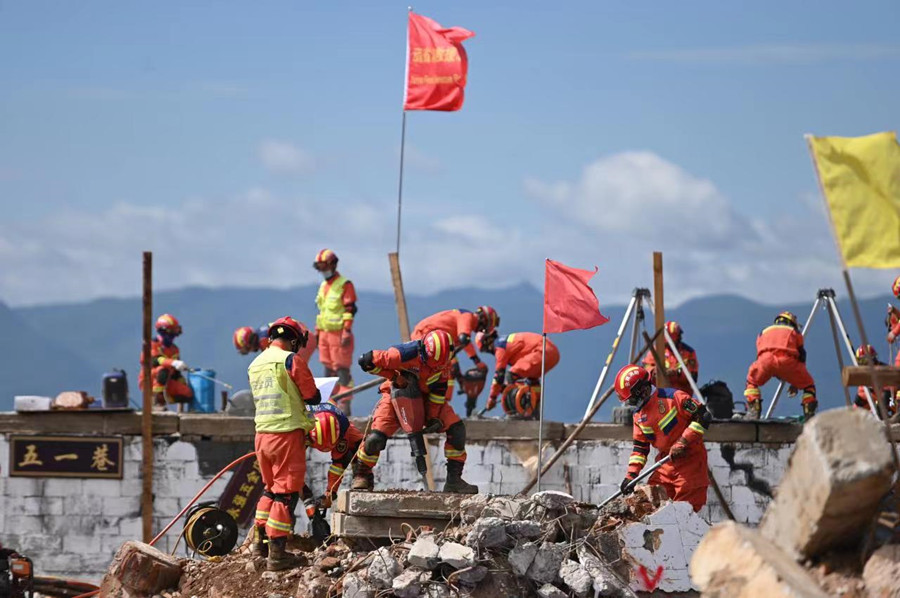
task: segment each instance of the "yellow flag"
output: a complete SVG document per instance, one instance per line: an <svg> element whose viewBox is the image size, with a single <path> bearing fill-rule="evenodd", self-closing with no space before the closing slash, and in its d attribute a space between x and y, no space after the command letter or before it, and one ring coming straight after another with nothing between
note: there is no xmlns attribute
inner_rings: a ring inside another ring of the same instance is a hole
<svg viewBox="0 0 900 598"><path fill-rule="evenodd" d="M830 214L838 244L848 267L886 268L900 267L900 149L894 131L853 138L839 137L807 137L809 142Z"/></svg>

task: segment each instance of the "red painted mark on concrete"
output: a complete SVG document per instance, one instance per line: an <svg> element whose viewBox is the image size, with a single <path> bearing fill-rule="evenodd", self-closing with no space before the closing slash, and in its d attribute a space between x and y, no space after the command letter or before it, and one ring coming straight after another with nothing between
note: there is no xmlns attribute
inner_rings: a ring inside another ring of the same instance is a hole
<svg viewBox="0 0 900 598"><path fill-rule="evenodd" d="M640 565L638 572L642 580L647 591L651 591L655 590L661 580L663 573L663 566L659 566L656 571L655 575L651 578L648 571L644 565Z"/></svg>

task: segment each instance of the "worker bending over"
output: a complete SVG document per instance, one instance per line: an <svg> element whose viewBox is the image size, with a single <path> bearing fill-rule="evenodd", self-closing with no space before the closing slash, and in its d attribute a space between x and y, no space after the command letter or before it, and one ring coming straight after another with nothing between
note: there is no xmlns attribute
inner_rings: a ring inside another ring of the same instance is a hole
<svg viewBox="0 0 900 598"><path fill-rule="evenodd" d="M357 309L356 303L357 297L353 283L337 271L338 257L331 249L322 249L316 256L313 266L325 279L320 285L316 298L318 313L316 320L316 328L320 360L324 367L324 376L338 376L333 394L337 394L350 390L353 386L351 367L354 350L354 341L352 327ZM348 417L351 413L351 404L352 396L348 396L335 403Z"/></svg>
<svg viewBox="0 0 900 598"><path fill-rule="evenodd" d="M264 325L255 329L249 326L246 326L236 329L233 335L233 343L235 347L241 355L245 355L265 350L269 346L268 330L270 325ZM313 352L315 352L317 345L317 335L310 333L306 346L300 349L297 354L304 362L308 362Z"/></svg>
<svg viewBox="0 0 900 598"><path fill-rule="evenodd" d="M328 402L313 408L315 422L313 427L307 432L306 445L323 453L330 453L332 462L328 470L325 488L320 496L313 498L313 493L308 485L304 486L304 501L308 516L312 517L311 508L329 508L336 497L345 471L359 448L363 437L362 432L336 407Z"/></svg>
<svg viewBox="0 0 900 598"><path fill-rule="evenodd" d="M874 347L870 345L860 345L856 351L856 356L857 364L861 366L871 365L878 366L887 365L878 359L877 353ZM877 398L874 387L868 387L860 385L854 398L854 406L868 411L872 411L866 397L866 388L874 402ZM883 400L888 416L892 416L896 411L898 395L896 388L890 387L883 388ZM882 416L876 406L877 417Z"/></svg>
<svg viewBox="0 0 900 598"><path fill-rule="evenodd" d="M373 469L388 439L402 426L392 404L392 393L406 389L408 384L415 383L418 387L418 392L425 403L425 429L446 434L444 451L447 462L447 477L444 492L477 494L477 487L464 481L462 475L467 455L465 446L466 434L465 425L446 401L453 344L451 336L443 329L427 332L422 339L392 346L386 350L369 351L359 358L359 365L365 371L388 379L379 387L381 397L375 408L371 430L357 454L352 485L353 490L371 490L374 486Z"/></svg>
<svg viewBox="0 0 900 598"><path fill-rule="evenodd" d="M269 347L253 360L248 369L249 382L255 405L255 451L265 489L257 504L251 549L253 554L268 557L267 570L274 571L295 567L304 561L286 550L286 540L293 530L295 520L294 513L305 481L306 463L306 432L316 425L306 406L320 404L321 397L307 364L296 356L296 352L307 342L308 332L301 323L290 317L283 317L275 321L268 330Z"/></svg>
<svg viewBox="0 0 900 598"><path fill-rule="evenodd" d="M693 380L697 382L699 374L699 366L695 350L682 340L683 336L683 329L676 321L667 321L665 326ZM693 394L693 390L677 358L666 342L664 359L665 363L665 375L669 382L669 387L681 390L689 394ZM652 379L656 379L657 364L652 352L648 351L643 360L643 364L650 374Z"/></svg>
<svg viewBox="0 0 900 598"><path fill-rule="evenodd" d="M889 331L887 337L887 341L891 346L900 335L900 310L888 304L888 317L887 322L889 327ZM900 301L900 275L895 280L892 286L892 291L895 297ZM900 367L900 350L898 350L894 363L894 367Z"/></svg>
<svg viewBox="0 0 900 598"><path fill-rule="evenodd" d="M182 332L182 328L177 319L170 314L166 313L157 318L155 325L156 337L151 340L151 376L155 410L165 410L168 403L189 403L194 400L194 391L182 374L190 368L180 358L180 351L174 341ZM139 388L144 389L144 371L142 366L139 377ZM144 361L144 356L142 351L140 361L143 367Z"/></svg>
<svg viewBox="0 0 900 598"><path fill-rule="evenodd" d="M662 485L671 500L689 502L696 512L706 504L709 481L704 435L712 421L712 416L705 406L686 393L676 389L654 389L650 375L645 368L630 364L622 368L616 376L615 389L621 401L636 409L633 415L633 450L630 456L626 475L621 484L622 493L628 494L634 489L628 486L640 473L646 463L651 446L657 449L657 462L668 455L672 459L658 468L649 478L649 485Z"/></svg>
<svg viewBox="0 0 900 598"><path fill-rule="evenodd" d="M815 414L818 406L815 383L806 366L806 354L803 336L799 330L796 316L788 310L779 314L772 325L764 329L757 338L757 360L749 367L746 388L744 394L747 400L747 418L756 420L760 418L762 407L760 388L773 377L789 384L789 395L794 396L802 389L802 406L804 417L809 418Z"/></svg>
<svg viewBox="0 0 900 598"><path fill-rule="evenodd" d="M502 405L508 417L530 419L537 417L538 409L542 394L541 379L543 338L541 334L526 332L520 332L498 337L495 333L489 334L479 333L476 337L476 343L482 352L493 354L495 358L495 373L486 406L487 410L493 409L498 401L498 397L502 397ZM547 338L544 362L544 374L550 371L559 363L560 357L559 348Z"/></svg>

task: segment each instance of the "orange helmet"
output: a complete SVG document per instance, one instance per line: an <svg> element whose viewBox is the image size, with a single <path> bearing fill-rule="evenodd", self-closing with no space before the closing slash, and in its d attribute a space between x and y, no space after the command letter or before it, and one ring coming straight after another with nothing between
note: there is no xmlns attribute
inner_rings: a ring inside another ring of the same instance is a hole
<svg viewBox="0 0 900 598"><path fill-rule="evenodd" d="M896 298L900 300L900 276L898 276L893 283L892 287L892 291Z"/></svg>
<svg viewBox="0 0 900 598"><path fill-rule="evenodd" d="M420 350L423 361L429 366L435 368L439 368L449 363L453 352L453 344L451 336L446 331L440 330L434 330L427 333L421 341Z"/></svg>
<svg viewBox="0 0 900 598"><path fill-rule="evenodd" d="M645 369L633 364L622 367L615 378L615 389L621 402L640 408L649 399L652 388L649 372Z"/></svg>
<svg viewBox="0 0 900 598"><path fill-rule="evenodd" d="M788 311L784 311L777 316L774 321L775 324L786 324L791 326L796 329L798 328L798 323L797 318L792 312Z"/></svg>
<svg viewBox="0 0 900 598"><path fill-rule="evenodd" d="M297 339L300 347L306 346L309 333L307 328L301 323L288 315L275 321L269 325L268 335L270 340L274 340L281 337L292 337Z"/></svg>
<svg viewBox="0 0 900 598"><path fill-rule="evenodd" d="M477 332L475 336L475 344L479 351L493 354L495 350L495 343L498 335L496 330L489 333Z"/></svg>
<svg viewBox="0 0 900 598"><path fill-rule="evenodd" d="M332 270L337 267L338 258L334 251L326 248L319 251L316 255L313 267L317 270L321 271L326 270Z"/></svg>
<svg viewBox="0 0 900 598"><path fill-rule="evenodd" d="M877 360L877 354L875 348L871 345L860 345L856 351L856 357L858 365L868 365L870 362L874 364Z"/></svg>
<svg viewBox="0 0 900 598"><path fill-rule="evenodd" d="M486 333L491 333L499 326L500 320L499 316L494 308L486 305L477 308L476 313L479 319L480 327Z"/></svg>
<svg viewBox="0 0 900 598"><path fill-rule="evenodd" d="M236 349L243 355L245 355L258 348L258 336L256 332L252 327L246 326L234 330L233 338L233 342Z"/></svg>
<svg viewBox="0 0 900 598"><path fill-rule="evenodd" d="M316 412L314 416L315 421L315 425L308 433L309 442L308 445L322 452L329 452L336 446L340 439L340 423L337 417L332 411L322 410Z"/></svg>
<svg viewBox="0 0 900 598"><path fill-rule="evenodd" d="M679 323L675 321L669 321L665 323L666 329L674 342L681 342L683 334L683 330Z"/></svg>
<svg viewBox="0 0 900 598"><path fill-rule="evenodd" d="M182 329L177 319L170 314L164 313L156 319L155 327L158 332L165 332L175 336L182 334Z"/></svg>

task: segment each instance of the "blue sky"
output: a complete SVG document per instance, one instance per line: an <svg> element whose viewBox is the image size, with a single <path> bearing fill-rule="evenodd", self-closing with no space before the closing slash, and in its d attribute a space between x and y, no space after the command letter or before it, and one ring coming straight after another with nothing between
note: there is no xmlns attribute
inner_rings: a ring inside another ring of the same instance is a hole
<svg viewBox="0 0 900 598"><path fill-rule="evenodd" d="M818 197L802 134L858 135L896 128L900 47L896 33L900 10L896 2L839 3L763 2L753 3L694 2L585 3L418 2L414 9L444 24L470 28L477 36L466 43L470 66L466 105L459 113L410 113L402 262L408 292L428 292L461 285L501 286L528 281L540 287L544 257L601 269L594 286L611 302L623 302L632 287L649 283L651 250L666 251L667 300L730 291L768 302L812 298L817 287L838 284L837 260ZM0 299L16 305L139 293L140 250L155 251L157 288L174 288L188 284L292 286L316 280L309 263L317 250L329 245L342 257L342 269L364 288L389 288L385 254L393 245L406 15L406 3L195 2L190 3L0 2L0 229ZM885 293L895 272L856 272L862 294Z"/></svg>

